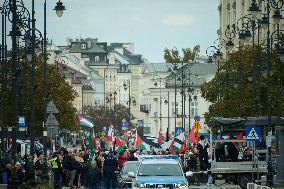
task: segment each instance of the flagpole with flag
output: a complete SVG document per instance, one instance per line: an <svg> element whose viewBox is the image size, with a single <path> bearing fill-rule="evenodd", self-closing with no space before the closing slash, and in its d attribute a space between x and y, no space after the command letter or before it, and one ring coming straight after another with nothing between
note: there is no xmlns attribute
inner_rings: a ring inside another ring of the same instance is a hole
<svg viewBox="0 0 284 189"><path fill-rule="evenodd" d="M114 138L115 140L114 135L113 126L111 122L110 121L108 132L107 140L110 144L110 148L113 149L113 148Z"/></svg>

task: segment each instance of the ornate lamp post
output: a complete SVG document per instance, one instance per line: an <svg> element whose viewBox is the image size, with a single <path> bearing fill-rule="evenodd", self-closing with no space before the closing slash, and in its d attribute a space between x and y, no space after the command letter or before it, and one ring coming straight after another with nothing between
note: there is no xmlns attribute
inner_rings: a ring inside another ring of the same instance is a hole
<svg viewBox="0 0 284 189"><path fill-rule="evenodd" d="M276 24L278 24L282 16L280 15L280 11L283 6L283 1L279 0L271 1L273 0L267 0L265 5L264 3L265 9L264 13L260 8L264 2L265 1L260 1L259 4L254 0L253 0L250 7L249 6L249 10L254 17L256 17L259 12L263 16L261 21L261 25L263 29L267 31L266 42L266 53L267 75L267 93L268 99L267 97L268 103L268 129L267 127L269 137L271 137L272 133L272 123L271 119L272 115L271 106L271 51L272 45L271 47L270 30L270 15L271 11L274 11L273 19ZM268 165L267 184L268 186L272 186L273 176L273 169L271 159L271 144L268 144Z"/></svg>
<svg viewBox="0 0 284 189"><path fill-rule="evenodd" d="M208 63L212 63L217 62L217 89L218 93L217 98L217 116L221 116L220 113L220 62L223 61L223 54L221 52L221 48L226 45L226 41L222 40L221 41L217 40L214 43L214 45L210 46L206 49L206 54L208 58ZM215 44L218 42L218 43L216 46Z"/></svg>
<svg viewBox="0 0 284 189"><path fill-rule="evenodd" d="M128 115L129 125L131 122L131 104L133 104L133 106L136 106L136 100L135 98L131 96L131 84L129 80L128 79L127 83L124 83L123 86L125 91L127 91L128 88L128 103L127 101L128 105L128 112L129 110Z"/></svg>
<svg viewBox="0 0 284 189"><path fill-rule="evenodd" d="M162 129L162 78L158 75L154 75L154 78L153 79L154 81L157 76L159 80L159 91L160 95L159 100L159 110L160 108L159 113L159 120L160 124L159 128L160 126L159 130L161 133ZM154 85L157 89L158 85L157 81L155 81Z"/></svg>

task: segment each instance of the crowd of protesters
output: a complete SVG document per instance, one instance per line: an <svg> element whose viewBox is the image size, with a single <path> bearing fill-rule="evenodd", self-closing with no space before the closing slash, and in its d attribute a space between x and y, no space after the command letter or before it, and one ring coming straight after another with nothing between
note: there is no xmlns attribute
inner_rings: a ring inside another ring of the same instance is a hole
<svg viewBox="0 0 284 189"><path fill-rule="evenodd" d="M16 163L1 163L1 172L0 183L7 183L9 188L16 188L25 183L36 182L38 183L52 181L55 189L60 189L64 186L75 188L86 187L84 188L95 189L104 188L108 189L112 188L116 188L118 172L121 170L127 161L137 161L141 160L141 155L149 154L156 155L167 155L174 154L179 156L178 159L183 167L184 171L201 172L198 176L195 176L189 180L193 184L198 184L207 182L207 171L210 171L210 164L209 143L207 138L201 135L198 143L189 145L184 151L174 151L172 148L166 149L152 147L149 151L143 150L136 147L131 142L119 153L113 151L113 148L106 149L104 141L99 145L93 155L91 150L87 148L87 142L83 141L80 148L72 150L63 147L59 148L54 152L50 152L46 161L42 153L38 153L33 161L31 155L26 155L22 157L20 153L16 156ZM237 154L234 150L233 144L225 144L223 150L225 159L220 158L218 161L226 161L238 159ZM242 153L244 159L251 160L252 156L250 148L246 148ZM220 150L219 154L222 154Z"/></svg>

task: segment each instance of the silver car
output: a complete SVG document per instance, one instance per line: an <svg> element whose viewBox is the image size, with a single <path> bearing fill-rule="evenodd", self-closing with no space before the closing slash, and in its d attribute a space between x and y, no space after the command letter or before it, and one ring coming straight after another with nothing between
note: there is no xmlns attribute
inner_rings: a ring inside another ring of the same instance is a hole
<svg viewBox="0 0 284 189"><path fill-rule="evenodd" d="M129 172L136 172L138 168L140 163L142 162L140 161L127 161L124 166L120 173L120 181L119 181L122 186L123 184L125 188L126 187L131 188L132 184L132 177L131 179L128 175Z"/></svg>

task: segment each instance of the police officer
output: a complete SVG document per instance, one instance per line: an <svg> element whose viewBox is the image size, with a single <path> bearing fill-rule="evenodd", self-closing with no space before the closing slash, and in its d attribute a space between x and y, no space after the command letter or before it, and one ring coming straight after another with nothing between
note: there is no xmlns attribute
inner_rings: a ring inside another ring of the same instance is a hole
<svg viewBox="0 0 284 189"><path fill-rule="evenodd" d="M52 156L51 163L54 179L54 188L57 189L62 189L62 184L61 186L62 180L62 162L58 154L55 154Z"/></svg>
<svg viewBox="0 0 284 189"><path fill-rule="evenodd" d="M115 171L116 171L118 167L118 163L116 157L114 157L113 151L110 151L108 156L105 158L104 165L104 173L106 184L106 189L110 189L112 185L112 189L116 188L116 175Z"/></svg>

